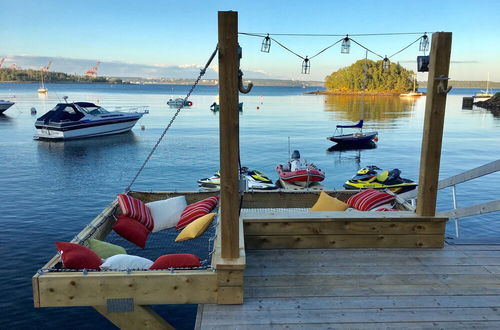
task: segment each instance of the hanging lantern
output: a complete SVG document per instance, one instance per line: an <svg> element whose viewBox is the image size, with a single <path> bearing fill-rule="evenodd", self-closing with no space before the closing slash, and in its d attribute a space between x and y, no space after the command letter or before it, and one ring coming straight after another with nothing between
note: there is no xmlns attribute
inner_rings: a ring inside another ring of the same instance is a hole
<svg viewBox="0 0 500 330"><path fill-rule="evenodd" d="M346 36L343 40L341 46L341 53L345 54L349 54L350 50L350 40L347 34Z"/></svg>
<svg viewBox="0 0 500 330"><path fill-rule="evenodd" d="M419 48L420 51L424 52L428 51L429 47L429 42L428 37L424 32L424 34L421 38Z"/></svg>
<svg viewBox="0 0 500 330"><path fill-rule="evenodd" d="M307 56L306 57L303 62L302 65L302 72L300 73L305 74L309 74L310 72L310 61Z"/></svg>
<svg viewBox="0 0 500 330"><path fill-rule="evenodd" d="M267 36L263 39L261 47L261 52L265 52L268 53L270 52L271 42L271 37L270 39L269 34L267 34Z"/></svg>
<svg viewBox="0 0 500 330"><path fill-rule="evenodd" d="M382 67L383 71L388 71L390 66L390 62L388 57L386 55L383 60L383 62Z"/></svg>
<svg viewBox="0 0 500 330"><path fill-rule="evenodd" d="M429 68L430 56L417 56L417 71L420 72L428 72L429 70Z"/></svg>

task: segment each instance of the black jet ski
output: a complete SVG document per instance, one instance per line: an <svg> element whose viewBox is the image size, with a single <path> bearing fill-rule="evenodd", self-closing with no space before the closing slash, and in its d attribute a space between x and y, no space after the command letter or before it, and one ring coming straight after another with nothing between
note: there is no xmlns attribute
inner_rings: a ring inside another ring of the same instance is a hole
<svg viewBox="0 0 500 330"><path fill-rule="evenodd" d="M276 185L263 173L257 170L250 170L246 167L242 167L240 171L247 181L247 185L248 189L263 190L270 190L277 189ZM204 178L197 181L199 187L206 189L213 190L220 190L220 173L218 170L212 177L208 178Z"/></svg>
<svg viewBox="0 0 500 330"><path fill-rule="evenodd" d="M403 193L414 189L418 186L414 181L400 177L401 171L398 169L394 169L389 171L380 169L379 167L371 165L360 169L354 177L344 183L344 188L349 189L367 189L371 188L376 189L388 189L395 193Z"/></svg>

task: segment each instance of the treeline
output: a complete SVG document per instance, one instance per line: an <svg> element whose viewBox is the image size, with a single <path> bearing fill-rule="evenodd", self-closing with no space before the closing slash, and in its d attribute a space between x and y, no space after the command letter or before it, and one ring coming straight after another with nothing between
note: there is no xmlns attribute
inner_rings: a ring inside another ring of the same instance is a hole
<svg viewBox="0 0 500 330"><path fill-rule="evenodd" d="M62 83L66 82L71 83L75 82L90 83L122 83L122 80L117 78L98 77L71 75L60 72L43 72L39 70L27 69L0 68L0 82L40 82L42 73L44 82L49 83Z"/></svg>
<svg viewBox="0 0 500 330"><path fill-rule="evenodd" d="M335 92L359 92L365 90L369 92L392 92L399 93L413 90L413 83L414 71L407 70L397 63L390 63L388 70L383 71L383 61L375 61L364 59L356 62L350 66L339 70L329 75L325 78L325 86L328 91Z"/></svg>

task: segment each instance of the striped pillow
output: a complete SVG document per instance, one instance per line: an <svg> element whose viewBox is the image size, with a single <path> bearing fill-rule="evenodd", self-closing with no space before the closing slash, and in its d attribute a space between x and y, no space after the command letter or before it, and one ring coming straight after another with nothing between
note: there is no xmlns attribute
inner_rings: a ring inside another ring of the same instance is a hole
<svg viewBox="0 0 500 330"><path fill-rule="evenodd" d="M142 224L150 231L152 231L154 227L154 221L152 217L151 213L148 207L140 200L124 194L118 194L118 203L120 207L122 214L125 216L136 220Z"/></svg>
<svg viewBox="0 0 500 330"><path fill-rule="evenodd" d="M373 189L368 189L350 197L346 202L349 206L362 211L368 211L372 209L392 201L396 198L394 195Z"/></svg>
<svg viewBox="0 0 500 330"><path fill-rule="evenodd" d="M214 209L217 204L219 197L217 196L213 196L191 204L186 207L182 213L178 222L175 229L179 230L183 228L195 220L209 213Z"/></svg>

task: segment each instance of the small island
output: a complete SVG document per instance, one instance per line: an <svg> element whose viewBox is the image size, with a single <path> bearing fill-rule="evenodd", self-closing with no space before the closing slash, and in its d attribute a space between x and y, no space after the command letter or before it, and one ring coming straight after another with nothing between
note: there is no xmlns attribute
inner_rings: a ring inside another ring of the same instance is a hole
<svg viewBox="0 0 500 330"><path fill-rule="evenodd" d="M414 79L415 73L402 67L399 63L390 63L389 68L385 70L383 68L383 61L375 61L367 59L362 59L349 66L332 73L325 78L325 86L326 90L311 92L308 94L346 95L355 95L364 93L368 95L398 95L413 90L413 88L417 89L418 85L414 84Z"/></svg>

